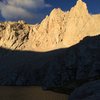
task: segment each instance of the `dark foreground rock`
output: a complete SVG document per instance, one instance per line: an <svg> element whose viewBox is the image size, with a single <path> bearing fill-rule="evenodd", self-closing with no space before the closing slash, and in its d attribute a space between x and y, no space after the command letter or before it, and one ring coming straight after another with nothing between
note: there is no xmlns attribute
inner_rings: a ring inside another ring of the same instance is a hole
<svg viewBox="0 0 100 100"><path fill-rule="evenodd" d="M75 90L71 95L69 98L69 100L100 100L100 80L96 81L95 81L87 83L76 89Z"/></svg>
<svg viewBox="0 0 100 100"><path fill-rule="evenodd" d="M82 85L88 82L93 81L100 80L100 36L97 36L93 37L87 37L82 41L78 44L69 48L65 49L61 49L43 53L39 52L23 51L13 51L2 48L0 50L0 85L38 85L42 87L46 90L50 90L58 92L60 92L68 94L72 93L73 90Z"/></svg>

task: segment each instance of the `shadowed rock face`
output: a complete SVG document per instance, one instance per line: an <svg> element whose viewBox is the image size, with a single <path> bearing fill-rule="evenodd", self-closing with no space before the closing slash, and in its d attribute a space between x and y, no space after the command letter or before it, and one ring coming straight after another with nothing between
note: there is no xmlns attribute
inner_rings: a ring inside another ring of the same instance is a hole
<svg viewBox="0 0 100 100"><path fill-rule="evenodd" d="M88 37L86 38L78 44L73 46L69 48L64 49L60 49L48 52L43 53L39 52L23 51L14 51L8 50L1 48L0 51L0 85L37 85L42 87L47 90L51 90L53 91L65 93L69 94L75 89L81 85L85 83L97 80L99 80L100 78L100 36L95 36L97 37Z"/></svg>
<svg viewBox="0 0 100 100"><path fill-rule="evenodd" d="M69 100L100 100L100 80L96 81L90 82L88 82L80 87L76 89L75 90L71 95L69 98Z"/></svg>
<svg viewBox="0 0 100 100"><path fill-rule="evenodd" d="M0 46L6 48L17 50L22 50L41 51L45 51L52 50L60 48L64 48L72 46L76 44L85 37L88 36L95 36L99 34L100 34L100 15L93 15L89 14L86 4L81 0L78 0L75 6L70 9L72 10L65 12L64 12L60 9L53 9L48 17L47 15L46 17L40 24L32 25L27 24L23 21L13 22L8 22L0 23Z"/></svg>

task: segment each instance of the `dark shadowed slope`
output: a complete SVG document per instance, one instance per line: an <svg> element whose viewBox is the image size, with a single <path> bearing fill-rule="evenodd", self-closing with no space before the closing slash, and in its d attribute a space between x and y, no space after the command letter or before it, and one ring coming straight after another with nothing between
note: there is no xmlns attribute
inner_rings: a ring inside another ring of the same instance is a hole
<svg viewBox="0 0 100 100"><path fill-rule="evenodd" d="M66 49L61 49L43 53L39 52L23 51L12 51L7 49L1 48L0 49L0 85L37 85L41 86L45 89L48 89L59 92L68 93L68 94L72 92L73 90L74 89L84 83L100 79L100 36L97 36L93 37L87 37L78 44Z"/></svg>
<svg viewBox="0 0 100 100"><path fill-rule="evenodd" d="M84 84L78 88L75 89L73 93L72 91L72 94L70 96L68 100L100 100L100 80L98 80L94 81L88 82Z"/></svg>

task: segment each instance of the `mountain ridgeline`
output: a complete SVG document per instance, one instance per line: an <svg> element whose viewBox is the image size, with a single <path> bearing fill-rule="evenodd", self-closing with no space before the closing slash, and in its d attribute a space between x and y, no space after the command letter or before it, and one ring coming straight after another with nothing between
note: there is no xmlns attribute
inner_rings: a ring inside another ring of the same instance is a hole
<svg viewBox="0 0 100 100"><path fill-rule="evenodd" d="M100 46L100 14L94 15L89 14L86 4L82 0L78 0L75 6L70 9L72 10L65 12L58 8L59 9L53 9L48 17L47 15L46 18L39 24L32 25L28 24L21 20L17 22L1 22L0 25L0 85L13 86L39 86L43 88L45 90L51 90L57 92L68 94L72 94L69 98L69 100L100 100ZM96 99L95 96L99 98L99 99ZM88 99L83 99L86 98Z"/></svg>
<svg viewBox="0 0 100 100"><path fill-rule="evenodd" d="M14 50L22 50L41 51L47 51L61 48L65 48L70 47L80 42L84 37L89 36L95 36L100 34L100 14L94 15L89 14L86 4L81 0L78 0L75 6L70 9L72 10L65 12L60 9L60 8L52 10L49 16L45 16L47 17L39 24L34 25L30 25L21 20L21 21L16 22L12 22L8 21L9 22L4 22L0 23L0 47L6 48Z"/></svg>

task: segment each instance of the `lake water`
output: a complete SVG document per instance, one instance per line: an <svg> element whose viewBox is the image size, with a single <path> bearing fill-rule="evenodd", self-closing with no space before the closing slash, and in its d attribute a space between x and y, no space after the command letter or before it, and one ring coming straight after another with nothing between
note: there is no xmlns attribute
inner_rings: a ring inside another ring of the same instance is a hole
<svg viewBox="0 0 100 100"><path fill-rule="evenodd" d="M57 93L49 91L44 91L39 87L31 86L27 87L23 87L11 86L1 86L0 89L0 100L67 100L68 96L64 94Z"/></svg>

